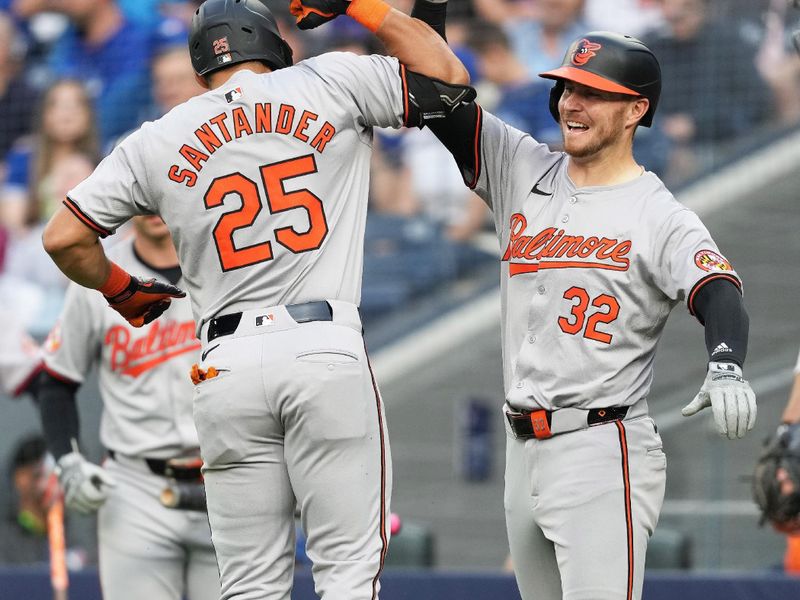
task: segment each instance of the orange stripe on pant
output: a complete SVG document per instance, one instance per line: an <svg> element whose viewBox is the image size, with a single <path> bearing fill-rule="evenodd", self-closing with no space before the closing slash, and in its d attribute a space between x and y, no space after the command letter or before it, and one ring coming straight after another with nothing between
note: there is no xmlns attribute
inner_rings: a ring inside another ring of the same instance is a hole
<svg viewBox="0 0 800 600"><path fill-rule="evenodd" d="M633 531L631 500L631 493L628 450L626 434L625 428L621 420L615 422L618 429L619 435L622 462L622 471L624 490L626 531L627 535L627 546L628 564L626 600L633 600L634 566Z"/></svg>
<svg viewBox="0 0 800 600"><path fill-rule="evenodd" d="M379 426L379 430L381 461L380 512L380 524L379 524L382 547L380 557L379 568L372 581L372 599L374 600L378 594L378 582L384 566L389 541L386 532L386 453L384 431L384 425L380 394L372 367L371 363L368 358L368 364L375 396Z"/></svg>

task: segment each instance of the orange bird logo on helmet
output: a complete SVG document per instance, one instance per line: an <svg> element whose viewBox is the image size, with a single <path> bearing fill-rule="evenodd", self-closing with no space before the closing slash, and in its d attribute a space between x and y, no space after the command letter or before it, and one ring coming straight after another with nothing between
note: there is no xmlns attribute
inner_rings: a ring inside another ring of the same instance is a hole
<svg viewBox="0 0 800 600"><path fill-rule="evenodd" d="M578 66L583 66L592 58L596 56L596 52L602 48L601 44L592 42L584 38L579 43L572 57L572 63Z"/></svg>

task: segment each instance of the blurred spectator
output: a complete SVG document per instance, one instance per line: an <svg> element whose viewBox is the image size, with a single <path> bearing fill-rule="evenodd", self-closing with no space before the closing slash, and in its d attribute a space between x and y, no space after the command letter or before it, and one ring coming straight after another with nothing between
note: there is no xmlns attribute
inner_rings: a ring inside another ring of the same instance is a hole
<svg viewBox="0 0 800 600"><path fill-rule="evenodd" d="M792 46L791 31L797 28L797 22L787 28L787 4L785 0L771 0L767 11L762 15L764 24L762 41L756 62L758 70L773 92L777 119L782 123L791 125L800 121L800 56Z"/></svg>
<svg viewBox="0 0 800 600"><path fill-rule="evenodd" d="M187 46L188 32L181 22L171 18L163 21L159 27L156 43L150 69L150 75L152 83L152 103L147 112L142 115L144 120L153 120L159 118L176 106L205 91L197 81Z"/></svg>
<svg viewBox="0 0 800 600"><path fill-rule="evenodd" d="M67 15L72 25L55 45L52 51L50 65L57 77L74 77L85 83L95 101L99 117L99 127L102 140L106 142L139 125L140 112L149 102L148 68L152 50L150 30L128 21L115 0L15 0L14 7L17 14L26 17L45 11L52 11Z"/></svg>
<svg viewBox="0 0 800 600"><path fill-rule="evenodd" d="M659 26L663 20L658 4L658 0L586 0L585 17L589 30L601 30L612 31L639 37L645 32Z"/></svg>
<svg viewBox="0 0 800 600"><path fill-rule="evenodd" d="M49 549L47 535L47 512L49 503L53 493L57 493L57 479L50 477L53 465L49 463L44 440L39 434L27 436L20 441L13 451L8 471L13 495L12 507L6 518L0 520L0 563L29 564L49 561Z"/></svg>
<svg viewBox="0 0 800 600"><path fill-rule="evenodd" d="M480 17L503 26L511 41L514 51L533 77L539 73L558 66L561 62L565 50L572 41L588 31L582 16L585 0L539 0L535 3L517 2L510 0L473 0Z"/></svg>
<svg viewBox="0 0 800 600"><path fill-rule="evenodd" d="M194 11L196 7L196 3L183 0L117 0L127 20L152 30L158 27L164 15L161 13L168 13L180 10Z"/></svg>
<svg viewBox="0 0 800 600"><path fill-rule="evenodd" d="M91 163L96 162L98 155L98 142L93 110L86 90L82 84L73 80L62 80L52 85L44 95L41 105L34 135L29 139L16 145L8 155L8 174L6 183L0 191L0 222L13 233L20 235L29 228L48 219L63 199L63 185L59 187L53 179L54 172L61 161L79 155ZM70 178L69 173L62 169L61 176ZM76 183L80 181L74 174L70 177Z"/></svg>
<svg viewBox="0 0 800 600"><path fill-rule="evenodd" d="M550 144L561 144L561 135L559 127L548 110L550 90L553 84L538 77L533 78L512 50L508 37L500 27L490 23L476 22L471 29L466 43L475 52L478 72L481 79L490 83L497 87L498 97L493 106L483 106L494 114L517 129L529 133L538 141Z"/></svg>
<svg viewBox="0 0 800 600"><path fill-rule="evenodd" d="M24 55L21 42L11 19L0 11L0 113L3 117L3 123L0 127L0 163L4 163L6 155L13 144L19 137L30 132L34 108L37 104L37 94L25 81L21 72ZM2 177L0 172L0 182Z"/></svg>
<svg viewBox="0 0 800 600"><path fill-rule="evenodd" d="M15 314L33 336L43 336L53 326L60 311L64 293L68 281L61 271L55 266L44 251L41 241L44 222L39 222L31 227L26 234L14 238L9 244L4 271L0 285L0 294L13 289L12 301ZM66 196L67 192L91 174L96 163L88 156L78 153L66 155L54 165L46 180L48 197L62 199Z"/></svg>
<svg viewBox="0 0 800 600"><path fill-rule="evenodd" d="M0 305L0 318L4 324L0 334L0 392L12 397L16 397L29 390L39 371L42 363L38 346L27 334L21 326L14 312L7 309L3 301Z"/></svg>
<svg viewBox="0 0 800 600"><path fill-rule="evenodd" d="M709 11L709 0L659 0L666 25L644 39L658 58L662 68L664 85L655 119L666 134L678 146L671 169L679 173L686 173L708 165L712 144L740 136L765 119L770 105L770 94L767 86L755 68L756 47L742 36L740 30L727 22L716 18Z"/></svg>
<svg viewBox="0 0 800 600"><path fill-rule="evenodd" d="M161 53L154 58L152 63L153 97L156 111L162 115L176 106L205 91L196 81L189 54L184 46L169 49Z"/></svg>
<svg viewBox="0 0 800 600"><path fill-rule="evenodd" d="M36 130L32 138L16 145L9 154L9 174L7 183L0 191L0 221L11 233L7 246L3 273L0 279L0 293L9 294L9 302L19 321L32 335L44 335L51 327L60 310L67 281L45 253L40 238L45 222L70 190L91 173L97 162L97 140L91 103L83 85L73 80L63 80L53 85L44 95Z"/></svg>

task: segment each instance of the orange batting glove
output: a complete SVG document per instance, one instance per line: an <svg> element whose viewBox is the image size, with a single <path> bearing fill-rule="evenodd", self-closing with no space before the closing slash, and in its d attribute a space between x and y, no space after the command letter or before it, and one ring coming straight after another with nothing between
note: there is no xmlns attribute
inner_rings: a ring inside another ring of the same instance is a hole
<svg viewBox="0 0 800 600"><path fill-rule="evenodd" d="M346 14L372 31L375 32L391 9L391 7L382 0L290 0L290 11L296 18L298 29L305 30L315 28L331 20L342 14Z"/></svg>
<svg viewBox="0 0 800 600"><path fill-rule="evenodd" d="M185 292L173 285L152 279L144 280L130 275L113 262L111 272L105 284L99 288L108 302L110 307L117 311L134 327L140 327L151 322L161 315L170 305L172 298L181 298L186 296Z"/></svg>

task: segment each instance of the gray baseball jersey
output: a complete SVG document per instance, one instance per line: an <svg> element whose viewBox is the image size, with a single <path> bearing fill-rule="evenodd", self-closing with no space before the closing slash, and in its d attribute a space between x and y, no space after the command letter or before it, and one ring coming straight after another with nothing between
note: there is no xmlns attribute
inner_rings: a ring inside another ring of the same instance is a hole
<svg viewBox="0 0 800 600"><path fill-rule="evenodd" d="M672 307L684 301L692 312L692 300L702 284L722 276L741 288L737 275L697 216L678 202L655 175L649 172L622 185L577 188L567 174L567 158L483 111L481 172L474 188L492 208L501 248L504 373L507 401L517 408L538 408L628 406L646 398L650 389L656 344Z"/></svg>
<svg viewBox="0 0 800 600"><path fill-rule="evenodd" d="M612 186L577 187L568 175L569 156L549 148L478 109L476 159L471 184L492 209L501 246L502 336L508 438L505 480L505 504L510 550L523 600L544 600L614 598L633 600L641 598L647 542L657 523L664 495L666 461L660 437L647 409L656 345L671 308L684 301L691 312L696 292L708 281L724 277L740 288L739 278L696 215L677 202L655 175L647 171L627 182ZM515 438L512 423L528 422L538 436Z"/></svg>
<svg viewBox="0 0 800 600"><path fill-rule="evenodd" d="M144 124L103 161L93 175L69 193L69 206L103 234L110 233L134 214L158 213L168 225L178 251L198 327L214 315L258 307L296 303L319 298L335 298L359 304L372 136L372 126L401 126L404 118L404 98L400 64L392 57L360 57L345 53L331 53L301 62L293 68L262 75L240 70L224 86L187 101L157 121Z"/></svg>
<svg viewBox="0 0 800 600"><path fill-rule="evenodd" d="M0 332L0 389L7 394L14 396L22 392L31 379L37 372L37 367L40 363L41 359L37 345L25 331L17 325L12 312L0 309L0 319L4 324Z"/></svg>
<svg viewBox="0 0 800 600"><path fill-rule="evenodd" d="M203 459L210 525L219 564L223 599L243 597L289 600L292 583L295 499L299 503L318 594L324 598L376 600L389 536L391 466L382 401L369 370L358 316L373 125L398 127L406 121L408 102L404 69L395 58L330 53L267 74L236 71L224 85L186 102L128 137L65 202L75 215L104 236L134 214L157 213L165 220L175 241L204 351L199 368L210 376L196 386L195 415ZM295 320L287 306L316 302L318 308L326 301L331 313ZM209 334L212 317L235 317L234 328Z"/></svg>
<svg viewBox="0 0 800 600"><path fill-rule="evenodd" d="M114 457L103 464L118 485L109 489L108 498L98 513L98 534L100 577L105 597L111 600L134 600L145 597L179 600L186 595L192 600L215 600L220 596L217 570L206 514L166 508L159 497L169 482L165 476L152 472L147 461L197 454L199 443L192 416L193 387L188 376L192 364L197 360L200 345L195 336L189 299L175 299L161 318L142 328L134 328L116 312L109 309L102 295L73 283L68 289L60 320L45 343L45 368L55 377L81 384L96 365L103 406L100 435L103 446L113 451ZM130 273L147 279L159 275L137 257L130 238L108 250L109 257Z"/></svg>

